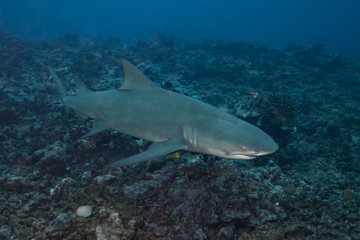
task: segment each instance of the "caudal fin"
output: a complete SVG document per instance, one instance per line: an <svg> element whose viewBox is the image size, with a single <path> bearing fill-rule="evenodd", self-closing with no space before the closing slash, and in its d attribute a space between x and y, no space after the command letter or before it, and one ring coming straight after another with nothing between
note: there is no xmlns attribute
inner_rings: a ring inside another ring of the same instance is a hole
<svg viewBox="0 0 360 240"><path fill-rule="evenodd" d="M72 74L75 81L76 86L78 90L78 95L82 95L87 93L91 91L86 87L86 86L80 79L78 75L78 74L73 71L72 70Z"/></svg>
<svg viewBox="0 0 360 240"><path fill-rule="evenodd" d="M56 73L54 69L50 68L49 70L52 78L54 79L54 82L58 92L59 92L60 95L62 100L63 102L63 100L66 95L66 91L62 83Z"/></svg>

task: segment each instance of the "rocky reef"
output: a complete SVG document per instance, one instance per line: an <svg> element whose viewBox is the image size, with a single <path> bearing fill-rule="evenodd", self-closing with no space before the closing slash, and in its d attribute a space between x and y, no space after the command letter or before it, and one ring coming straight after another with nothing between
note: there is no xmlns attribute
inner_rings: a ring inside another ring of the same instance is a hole
<svg viewBox="0 0 360 240"><path fill-rule="evenodd" d="M360 97L360 64L329 51L321 44L306 46L289 45L281 49L270 49L251 42L234 42L205 40L201 43L193 43L157 34L153 39L125 44L115 38L103 40L82 39L72 33L45 43L25 41L8 32L1 32L0 40L0 239L360 239L360 133ZM119 87L123 81L121 58L129 59L160 87L181 93L211 104L258 126L271 135L279 144L280 148L276 153L249 161L220 159L213 156L184 152L132 166L108 170L104 165L146 149L148 142L121 134L110 129L84 139L80 138L91 129L92 120L79 121L75 113L64 108L49 72L49 68L55 69L72 95L76 92L72 72L76 72L89 88L96 91ZM77 213L78 206L89 206L89 212L82 217Z"/></svg>

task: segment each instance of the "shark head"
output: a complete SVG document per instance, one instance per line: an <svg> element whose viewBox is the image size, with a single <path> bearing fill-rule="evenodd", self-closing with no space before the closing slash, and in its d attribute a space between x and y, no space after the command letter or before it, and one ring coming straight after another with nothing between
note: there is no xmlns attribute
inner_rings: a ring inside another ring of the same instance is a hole
<svg viewBox="0 0 360 240"><path fill-rule="evenodd" d="M202 152L214 155L219 157L231 159L253 159L259 156L270 154L278 150L278 145L270 136L257 127L239 119L239 122L222 122L216 126L210 126L185 129L184 134L185 140L189 143L188 146L193 149L200 149Z"/></svg>

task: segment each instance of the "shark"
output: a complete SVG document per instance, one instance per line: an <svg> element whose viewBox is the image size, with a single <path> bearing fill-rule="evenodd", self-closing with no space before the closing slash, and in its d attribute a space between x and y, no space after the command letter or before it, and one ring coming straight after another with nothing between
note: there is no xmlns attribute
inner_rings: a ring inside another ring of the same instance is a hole
<svg viewBox="0 0 360 240"><path fill-rule="evenodd" d="M102 91L90 91L77 76L73 74L78 91L75 96L68 96L64 87L54 70L50 71L61 97L63 104L83 116L94 119L92 129L84 137L89 137L107 129L111 129L138 138L147 140L153 143L145 151L114 162L108 165L109 168L126 166L137 163L154 159L181 150L204 154L213 155L221 158L234 159L253 159L257 157L273 153L278 150L278 145L271 137L259 128L237 117L199 100L171 91L163 89L152 82L137 68L127 60L122 59L124 75L124 82L120 88Z"/></svg>

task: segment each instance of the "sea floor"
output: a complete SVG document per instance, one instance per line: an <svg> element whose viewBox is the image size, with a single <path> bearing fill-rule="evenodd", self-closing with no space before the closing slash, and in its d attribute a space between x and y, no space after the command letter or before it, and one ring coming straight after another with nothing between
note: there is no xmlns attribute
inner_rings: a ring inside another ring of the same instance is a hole
<svg viewBox="0 0 360 240"><path fill-rule="evenodd" d="M25 41L7 32L1 32L0 40L0 239L225 239L360 239L360 64L328 51L321 43L309 46L289 45L281 49L270 49L251 42L204 41L196 44L159 35L152 39L125 44L118 39L94 40L83 40L73 33L46 43ZM71 110L64 108L48 69L53 68L64 83L69 95L77 94L71 72L76 72L91 90L98 91L120 87L123 81L121 58L126 58L144 72L150 79L163 88L190 96L222 109L260 127L275 139L280 147L276 153L250 161L220 159L216 157L186 152L127 167L112 169L103 168L109 163L145 150L151 143L108 130L87 138L80 138L91 130L92 120L83 121ZM75 215L78 206L92 206L92 215L86 218Z"/></svg>

